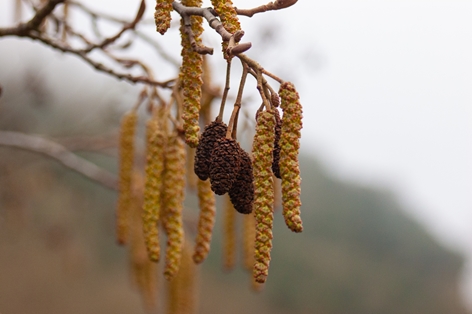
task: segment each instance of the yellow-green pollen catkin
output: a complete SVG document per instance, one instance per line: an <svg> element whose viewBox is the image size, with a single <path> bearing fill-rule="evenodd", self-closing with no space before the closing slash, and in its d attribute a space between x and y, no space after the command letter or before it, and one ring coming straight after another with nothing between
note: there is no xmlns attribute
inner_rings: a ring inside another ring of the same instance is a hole
<svg viewBox="0 0 472 314"><path fill-rule="evenodd" d="M185 144L175 132L168 140L165 152L165 165L162 194L163 223L167 236L166 259L164 274L167 280L172 279L178 271L180 264L184 234L182 216L185 186L185 165L186 155Z"/></svg>
<svg viewBox="0 0 472 314"><path fill-rule="evenodd" d="M211 2L222 23L224 27L229 33L233 34L241 29L237 13L233 4L231 0L212 0ZM223 42L223 52L225 59L228 59L229 57L226 52L228 46L228 42Z"/></svg>
<svg viewBox="0 0 472 314"><path fill-rule="evenodd" d="M254 215L254 212L247 215L243 215L243 262L244 268L252 272L254 264L254 257L255 243L256 223Z"/></svg>
<svg viewBox="0 0 472 314"><path fill-rule="evenodd" d="M215 202L215 196L211 188L211 184L209 180L204 181L198 180L197 184L198 194L200 213L195 247L193 257L194 262L198 264L202 262L207 256L210 250L210 244L212 236L212 231L214 226L216 213Z"/></svg>
<svg viewBox="0 0 472 314"><path fill-rule="evenodd" d="M122 245L127 243L129 224L129 210L131 199L131 181L134 158L134 142L137 119L138 119L136 110L132 110L124 115L121 122L119 146L119 194L116 213L116 222L117 242Z"/></svg>
<svg viewBox="0 0 472 314"><path fill-rule="evenodd" d="M162 35L164 35L166 31L170 28L171 17L172 5L173 0L157 0L156 2L154 18L155 18L156 30L158 32Z"/></svg>
<svg viewBox="0 0 472 314"><path fill-rule="evenodd" d="M254 138L252 151L253 159L253 166L255 193L254 198L254 213L256 221L255 264L254 262L253 274L255 281L259 283L264 283L268 275L268 271L270 262L270 254L272 246L273 209L274 201L273 177L271 168L272 166L275 132L275 115L270 111L265 111L260 113L257 120L256 133Z"/></svg>
<svg viewBox="0 0 472 314"><path fill-rule="evenodd" d="M185 141L190 147L194 148L198 145L199 123L199 116L201 96L202 94L201 87L203 83L202 78L202 69L203 59L202 55L194 51L192 47L188 36L184 28L183 21L181 21L181 28L180 26L182 51L181 50L182 60L182 64L180 70L179 79L183 93L183 109L182 116L185 135ZM197 44L201 43L200 35L203 31L202 22L203 24L203 18L199 16L191 16L191 27ZM200 7L203 1L192 0L181 1L183 5L194 7Z"/></svg>
<svg viewBox="0 0 472 314"><path fill-rule="evenodd" d="M231 270L234 268L236 259L236 230L235 226L236 220L236 212L230 199L228 194L225 194L224 199L223 234L223 266L225 270Z"/></svg>
<svg viewBox="0 0 472 314"><path fill-rule="evenodd" d="M281 151L279 164L282 181L282 199L283 213L286 224L293 232L300 232L303 230L302 221L300 215L301 199L300 201L301 187L301 182L298 156L299 152L302 123L302 107L299 100L299 96L292 83L286 82L280 85L279 93L281 100L281 107L283 111L282 128L280 142Z"/></svg>
<svg viewBox="0 0 472 314"><path fill-rule="evenodd" d="M182 260L179 272L168 284L167 307L167 314L192 314L197 313L197 302L196 298L197 290L197 266L193 263L191 255L191 250L188 239L185 239L182 254Z"/></svg>
<svg viewBox="0 0 472 314"><path fill-rule="evenodd" d="M150 261L158 262L160 257L159 235L158 230L158 224L160 213L161 199L162 177L164 166L164 157L166 138L165 130L159 124L157 119L154 117L147 122L146 137L147 140L146 155L144 200L142 217L143 223L143 231L145 238L145 243Z"/></svg>
<svg viewBox="0 0 472 314"><path fill-rule="evenodd" d="M135 171L133 176L130 221L129 257L130 269L130 273L134 284L142 298L146 307L150 312L156 308L157 281L156 280L156 264L150 261L147 253L143 231L143 222L142 218L144 186L144 178L139 172Z"/></svg>

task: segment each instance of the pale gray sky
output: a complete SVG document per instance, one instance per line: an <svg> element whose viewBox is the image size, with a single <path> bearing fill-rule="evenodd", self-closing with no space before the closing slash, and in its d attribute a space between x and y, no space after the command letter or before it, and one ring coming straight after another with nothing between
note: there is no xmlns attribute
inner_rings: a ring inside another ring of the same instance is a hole
<svg viewBox="0 0 472 314"><path fill-rule="evenodd" d="M468 265L465 276L464 295L472 309L472 17L472 1L434 0L323 0L300 0L296 5L287 10L241 19L246 39L251 41L262 65L273 72L291 80L298 86L304 106L303 148L319 155L337 176L371 184L391 187L414 216L426 225L437 238L467 255ZM99 9L132 16L140 1L84 0L89 4ZM275 42L269 45L261 41L257 27L274 29L277 34ZM0 4L0 25L7 25L12 1L2 0ZM247 7L263 4L267 1L234 0L238 7ZM207 39L218 51L218 38L210 35ZM169 41L170 47L178 48L178 37ZM153 8L153 1L148 1L148 8ZM152 53L143 51L148 58ZM146 14L152 16L151 9Z"/></svg>

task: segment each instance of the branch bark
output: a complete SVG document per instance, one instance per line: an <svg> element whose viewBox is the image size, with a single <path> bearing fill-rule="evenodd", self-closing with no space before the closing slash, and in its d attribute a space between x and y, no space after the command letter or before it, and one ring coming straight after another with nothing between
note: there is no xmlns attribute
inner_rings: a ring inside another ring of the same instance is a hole
<svg viewBox="0 0 472 314"><path fill-rule="evenodd" d="M118 188L117 181L118 183L117 177L113 174L101 168L87 160L80 157L72 153L63 146L52 141L39 136L28 135L20 132L4 131L0 131L0 146L10 147L38 153L48 157L52 158L68 168L112 190L117 190Z"/></svg>

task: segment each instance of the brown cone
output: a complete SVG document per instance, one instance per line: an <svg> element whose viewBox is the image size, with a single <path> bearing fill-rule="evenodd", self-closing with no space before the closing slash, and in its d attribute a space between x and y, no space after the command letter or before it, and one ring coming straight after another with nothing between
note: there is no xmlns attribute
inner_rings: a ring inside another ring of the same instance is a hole
<svg viewBox="0 0 472 314"><path fill-rule="evenodd" d="M213 148L215 143L218 138L224 138L227 131L227 126L222 122L213 121L213 122L206 126L202 134L196 150L194 166L194 171L197 176L202 180L208 179L209 175L209 171L210 159Z"/></svg>
<svg viewBox="0 0 472 314"><path fill-rule="evenodd" d="M281 148L279 143L281 135L282 126L282 122L281 120L279 111L275 108L274 109L276 121L275 128L275 139L274 144L273 157L272 170L276 178L281 179L280 169L279 165L280 155Z"/></svg>
<svg viewBox="0 0 472 314"><path fill-rule="evenodd" d="M215 143L213 150L211 154L209 174L211 184L211 188L217 195L222 195L228 192L231 188L236 179L240 169L241 159L239 144L233 139L223 138L219 138Z"/></svg>
<svg viewBox="0 0 472 314"><path fill-rule="evenodd" d="M254 182L252 162L249 154L242 149L240 149L241 160L241 164L239 173L236 180L231 188L228 193L231 201L234 207L239 213L245 214L249 214L253 211L254 191Z"/></svg>

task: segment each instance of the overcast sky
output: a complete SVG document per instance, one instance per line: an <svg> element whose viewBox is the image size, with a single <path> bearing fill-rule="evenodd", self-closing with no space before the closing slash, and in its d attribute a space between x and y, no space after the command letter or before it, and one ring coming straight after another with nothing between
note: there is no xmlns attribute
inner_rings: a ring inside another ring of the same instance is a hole
<svg viewBox="0 0 472 314"><path fill-rule="evenodd" d="M300 0L294 7L280 12L272 12L241 20L246 33L245 40L250 40L261 64L278 75L293 81L299 89L304 107L303 148L316 154L337 176L393 189L408 210L428 228L441 241L467 254L469 262L465 278L467 289L465 293L472 307L472 7L472 1L434 0L356 0ZM85 0L84 2L103 10L110 10L131 16L140 1ZM0 23L5 26L9 20L12 0L1 0L0 5ZM233 1L240 8L266 3L262 1ZM264 41L256 27L274 35L272 41ZM213 44L217 37L209 37L209 41ZM153 8L153 1L148 1L148 8ZM152 16L151 9L146 14Z"/></svg>

